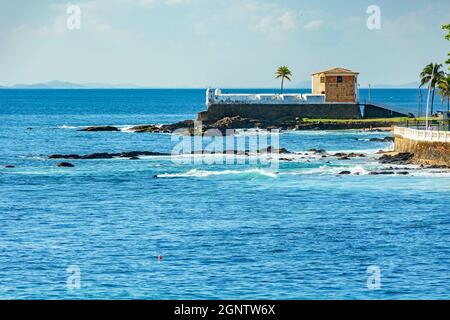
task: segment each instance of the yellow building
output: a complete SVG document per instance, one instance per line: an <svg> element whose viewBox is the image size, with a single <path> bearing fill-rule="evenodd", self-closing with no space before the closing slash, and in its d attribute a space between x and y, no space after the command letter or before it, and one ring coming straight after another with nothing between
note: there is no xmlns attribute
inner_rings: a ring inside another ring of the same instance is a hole
<svg viewBox="0 0 450 320"><path fill-rule="evenodd" d="M325 102L336 102L357 103L359 102L358 91L358 73L344 68L335 68L328 70L319 72L312 74L312 94L325 94Z"/></svg>

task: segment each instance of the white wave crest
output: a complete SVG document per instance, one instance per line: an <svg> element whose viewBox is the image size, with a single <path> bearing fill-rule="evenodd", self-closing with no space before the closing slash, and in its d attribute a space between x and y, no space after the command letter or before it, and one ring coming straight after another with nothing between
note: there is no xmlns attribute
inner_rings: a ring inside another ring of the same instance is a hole
<svg viewBox="0 0 450 320"><path fill-rule="evenodd" d="M189 171L182 173L168 173L157 175L158 178L168 178L191 177L205 177L221 175L258 175L272 178L276 178L278 174L276 172L263 169L236 170L211 171L207 170L201 170L193 169Z"/></svg>

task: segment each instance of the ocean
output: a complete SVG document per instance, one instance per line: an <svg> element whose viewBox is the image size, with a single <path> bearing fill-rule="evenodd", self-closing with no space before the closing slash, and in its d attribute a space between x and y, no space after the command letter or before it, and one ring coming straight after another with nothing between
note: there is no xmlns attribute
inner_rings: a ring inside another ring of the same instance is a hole
<svg viewBox="0 0 450 320"><path fill-rule="evenodd" d="M204 110L205 90L0 90L0 299L415 299L450 299L450 171L407 166L408 175L369 175L371 171L385 169L390 166L377 163L377 151L391 149L393 143L370 141L371 138L384 138L391 133L356 131L294 131L269 134L284 148L296 153L290 161L280 161L276 170L259 164L237 163L173 161L177 156L150 156L139 159L68 160L76 166L72 168L57 167L58 160L47 159L50 154L85 154L99 152L147 151L172 152L178 138L168 134L138 134L127 130L132 125L154 123L163 124L194 118L197 112ZM371 91L371 101L418 113L418 91L410 89L378 89ZM307 149L323 149L330 153L343 152L364 153L368 156L341 160L335 157L322 157ZM120 128L120 132L80 132L80 127L112 124ZM368 100L368 90L361 90L361 100ZM272 92L273 90L233 90L228 91ZM240 133L244 138L256 134L252 131ZM442 109L440 98L436 96L437 109ZM350 175L339 175L343 171L350 171Z"/></svg>

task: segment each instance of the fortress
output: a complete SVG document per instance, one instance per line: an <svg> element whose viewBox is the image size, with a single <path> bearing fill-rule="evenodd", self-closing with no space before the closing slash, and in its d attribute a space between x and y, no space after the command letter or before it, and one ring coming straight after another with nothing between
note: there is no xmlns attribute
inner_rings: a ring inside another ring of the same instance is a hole
<svg viewBox="0 0 450 320"><path fill-rule="evenodd" d="M359 103L358 73L344 68L335 68L312 74L312 93L308 94L295 93L283 94L230 94L224 93L219 89L206 89L206 102L207 110L202 112L198 113L198 121L216 121L225 117L231 117L238 116L269 121L273 121L282 118L291 117L295 118L346 119L377 118L403 117L408 115L384 107L366 103Z"/></svg>

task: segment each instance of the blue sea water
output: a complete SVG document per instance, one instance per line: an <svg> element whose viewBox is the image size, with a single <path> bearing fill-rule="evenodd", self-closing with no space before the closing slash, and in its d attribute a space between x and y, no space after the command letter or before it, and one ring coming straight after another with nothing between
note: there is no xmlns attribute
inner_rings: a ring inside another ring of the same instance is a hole
<svg viewBox="0 0 450 320"><path fill-rule="evenodd" d="M368 141L374 137L384 138L387 134L361 131L321 131L283 132L278 136L281 148L303 153L290 162L281 162L277 171L249 164L176 163L169 157L144 157L139 160L118 159L100 160L70 160L74 168L57 168L58 160L49 160L48 155L55 153L74 153L115 152L139 150L170 152L177 140L169 134L140 134L128 132L127 126L149 123L167 123L194 118L196 113L204 109L204 90L0 90L0 298L7 299L262 299L450 299L450 209L450 172L437 169L404 168L410 175L376 176L367 173L386 167L376 162L376 150L392 148L392 144ZM373 101L414 111L418 109L417 90L379 90L370 92ZM330 152L355 151L367 153L370 157L347 161L318 157L305 151L312 148L321 148ZM91 125L114 125L125 129L119 132L79 132L79 128ZM368 290L369 266L379 267L381 277L379 290ZM73 268L80 270L80 288L72 288L69 284ZM342 170L350 170L352 175L337 175ZM362 90L363 100L369 92Z"/></svg>

